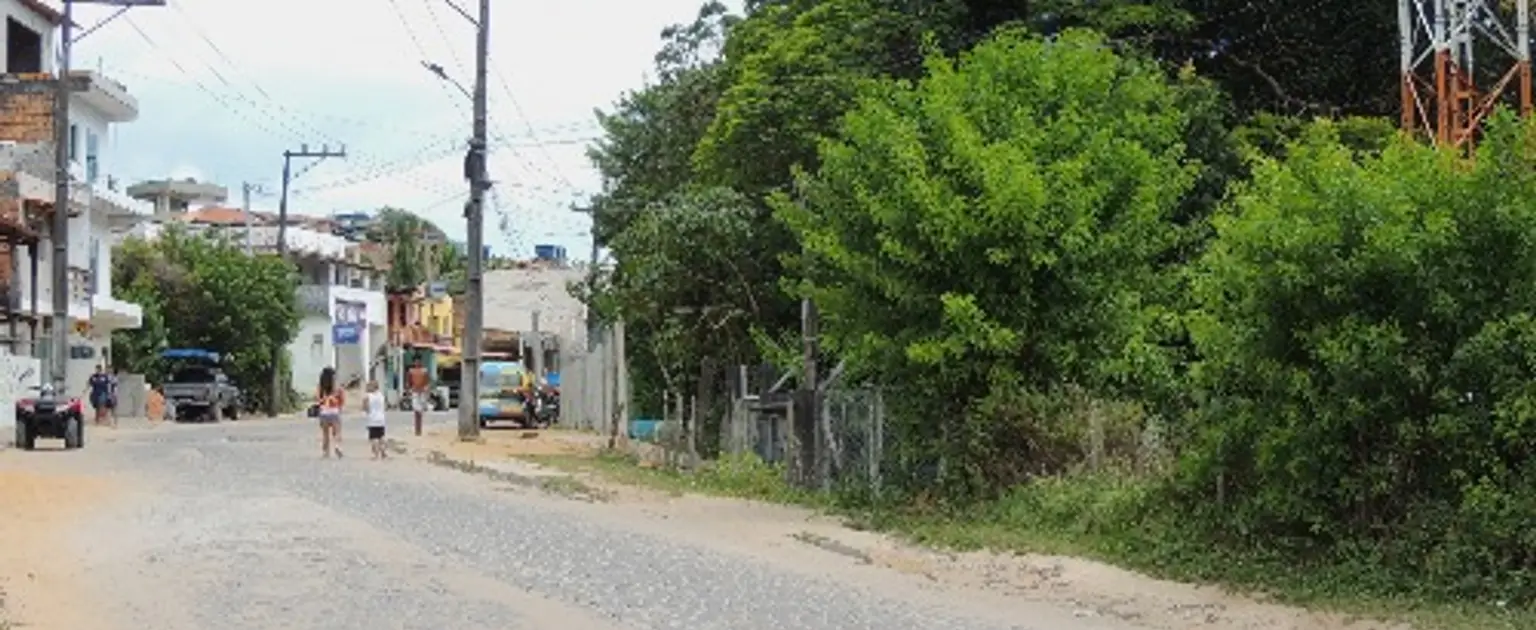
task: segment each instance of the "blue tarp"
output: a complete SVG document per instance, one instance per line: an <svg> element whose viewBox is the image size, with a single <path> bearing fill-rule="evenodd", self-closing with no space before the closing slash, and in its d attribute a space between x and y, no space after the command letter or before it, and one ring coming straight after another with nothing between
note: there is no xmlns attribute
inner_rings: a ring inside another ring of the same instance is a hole
<svg viewBox="0 0 1536 630"><path fill-rule="evenodd" d="M629 421L628 433L630 438L642 441L650 441L655 439L655 434L662 420L654 419L633 419Z"/></svg>
<svg viewBox="0 0 1536 630"><path fill-rule="evenodd" d="M199 349L166 349L161 354L161 359L187 359L207 361L217 363L220 358L219 354L207 350Z"/></svg>

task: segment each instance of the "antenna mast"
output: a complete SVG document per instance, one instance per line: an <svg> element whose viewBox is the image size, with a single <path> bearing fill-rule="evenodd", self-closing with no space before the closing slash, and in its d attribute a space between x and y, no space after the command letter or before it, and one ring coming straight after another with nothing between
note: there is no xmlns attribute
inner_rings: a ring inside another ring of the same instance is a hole
<svg viewBox="0 0 1536 630"><path fill-rule="evenodd" d="M1398 0L1402 105L1401 126L1407 132L1428 136L1436 145L1453 147L1471 153L1483 122L1501 102L1514 105L1522 117L1532 113L1530 0ZM1478 78L1489 79L1490 88L1479 90ZM1495 52L1491 59L1478 59L1477 53Z"/></svg>

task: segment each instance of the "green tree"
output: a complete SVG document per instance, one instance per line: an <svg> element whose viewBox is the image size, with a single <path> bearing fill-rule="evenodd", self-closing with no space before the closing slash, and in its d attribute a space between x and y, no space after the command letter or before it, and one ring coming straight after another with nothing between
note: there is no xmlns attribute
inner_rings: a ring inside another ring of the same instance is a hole
<svg viewBox="0 0 1536 630"><path fill-rule="evenodd" d="M695 148L715 117L716 104L724 84L719 60L710 52L722 47L733 22L718 2L704 4L694 24L671 26L663 32L664 45L656 60L658 81L624 95L611 111L595 113L606 137L587 153L604 180L604 191L593 199L592 206L598 241L604 244L616 236L634 217L697 182L692 159Z"/></svg>
<svg viewBox="0 0 1536 630"><path fill-rule="evenodd" d="M390 268L386 277L386 287L392 291L413 289L426 281L430 262L425 255L424 238L429 223L412 213L395 208L387 207L380 209L374 218L375 222L371 238L389 247L390 255Z"/></svg>
<svg viewBox="0 0 1536 630"><path fill-rule="evenodd" d="M114 292L141 304L146 311L141 329L114 333L113 357L127 369L142 372L157 380L165 376L158 352L169 347L209 349L232 358L227 370L251 401L264 403L272 368L270 359L274 350L286 348L297 333L299 317L292 265L273 256L248 256L242 249L215 238L169 230L153 242L129 240L114 255Z"/></svg>
<svg viewBox="0 0 1536 630"><path fill-rule="evenodd" d="M1397 572L1396 589L1527 603L1536 597L1536 582L1529 577L1536 544L1528 529L1536 510L1536 251L1528 245L1536 226L1536 158L1530 150L1536 127L1505 118L1496 125L1473 163L1403 140L1378 153L1355 152L1340 142L1339 128L1329 122L1316 125L1279 160L1265 159L1216 223L1219 235L1199 266L1199 310L1191 325L1202 359L1195 374L1207 402L1185 456L1185 491L1230 540L1311 555L1329 551Z"/></svg>
<svg viewBox="0 0 1536 630"><path fill-rule="evenodd" d="M449 294L460 295L467 289L467 258L461 250L445 243L437 248L437 255L434 261L434 276L447 283Z"/></svg>
<svg viewBox="0 0 1536 630"><path fill-rule="evenodd" d="M1198 170L1186 162L1183 139L1190 122L1180 107L1180 92L1155 64L1115 55L1099 35L1071 30L1049 43L1019 31L1006 31L956 60L933 55L926 78L915 85L893 81L869 92L844 120L840 136L822 145L819 170L803 179L795 197L779 196L775 205L804 248L795 269L805 280L801 290L821 307L826 341L883 381L969 408L994 387L1044 390L1073 382L1104 393L1129 384L1139 375L1168 373L1168 362L1149 335L1157 320L1171 316L1155 299L1166 293L1161 262L1178 243L1178 228L1172 221ZM1023 430L981 418L960 428L925 415L903 426L905 443L922 447L930 460L942 458L962 491L1004 487L1013 481Z"/></svg>
<svg viewBox="0 0 1536 630"><path fill-rule="evenodd" d="M781 298L774 267L763 265L765 242L759 237L757 212L748 199L726 188L683 190L659 206L637 216L609 245L618 264L602 282L601 304L607 312L624 317L628 326L646 331L635 376L639 405L645 409L659 409L661 391L696 387L699 366L709 360L718 366L752 362L757 357L752 327L764 318L764 310Z"/></svg>

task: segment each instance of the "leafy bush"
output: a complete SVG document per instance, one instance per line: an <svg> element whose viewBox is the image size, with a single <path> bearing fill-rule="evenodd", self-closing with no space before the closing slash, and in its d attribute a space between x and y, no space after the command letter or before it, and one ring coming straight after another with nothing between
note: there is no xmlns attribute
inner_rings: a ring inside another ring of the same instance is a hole
<svg viewBox="0 0 1536 630"><path fill-rule="evenodd" d="M1199 266L1196 292L1200 307L1190 324L1202 360L1193 373L1205 403L1195 418L1180 480L1187 497L1228 537L1308 556L1376 547L1379 562L1402 570L1404 589L1521 601L1536 597L1536 459L1536 202L1536 127L1504 118L1495 123L1473 162L1403 140L1369 156L1344 147L1333 124L1317 123L1278 160L1263 161L1215 224L1218 236Z"/></svg>
<svg viewBox="0 0 1536 630"><path fill-rule="evenodd" d="M1100 35L1071 30L1050 41L1006 30L957 59L932 56L927 77L915 85L891 80L866 95L845 119L839 137L822 145L820 169L801 179L797 197L777 197L775 208L804 245L797 269L807 279L801 289L822 309L824 341L861 370L936 405L893 415L910 483L936 479L952 497L992 492L1020 479L1018 466L1056 468L1068 453L1050 453L1054 420L1038 413L1034 401L1010 410L1006 393L983 404L988 392L1049 390L1074 383L1099 396L1169 372L1167 357L1151 329L1170 312L1165 302L1176 280L1161 272L1171 251L1180 245L1180 228L1174 220L1200 169L1186 158L1183 141L1190 122L1177 87L1156 64L1116 55ZM1027 439L1039 446L1026 457L1009 448Z"/></svg>

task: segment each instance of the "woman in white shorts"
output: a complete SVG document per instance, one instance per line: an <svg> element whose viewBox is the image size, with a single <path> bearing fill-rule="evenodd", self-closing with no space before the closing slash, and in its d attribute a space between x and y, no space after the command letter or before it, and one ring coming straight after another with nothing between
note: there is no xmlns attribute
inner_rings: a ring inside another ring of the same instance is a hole
<svg viewBox="0 0 1536 630"><path fill-rule="evenodd" d="M340 418L345 399L344 391L337 385L335 370L329 367L322 369L317 390L317 405L323 457L330 457L333 452L337 458L342 458L340 424Z"/></svg>

